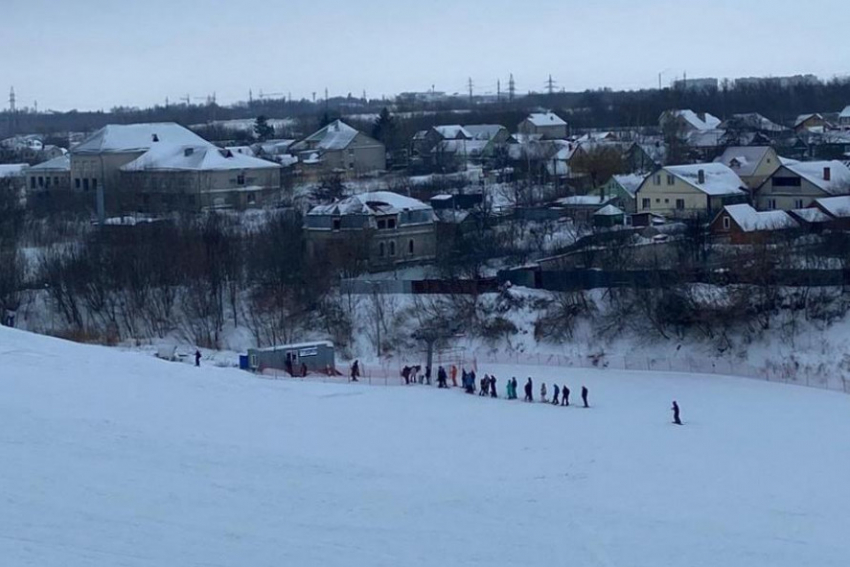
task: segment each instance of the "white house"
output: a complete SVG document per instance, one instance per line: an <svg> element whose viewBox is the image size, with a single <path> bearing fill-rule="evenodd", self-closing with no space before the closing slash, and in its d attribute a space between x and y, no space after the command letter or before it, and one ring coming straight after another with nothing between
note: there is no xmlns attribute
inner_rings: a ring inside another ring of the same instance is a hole
<svg viewBox="0 0 850 567"><path fill-rule="evenodd" d="M567 137L567 122L562 119L556 114L552 112L544 113L532 113L518 125L518 133L528 135L539 135L546 139L562 139Z"/></svg>
<svg viewBox="0 0 850 567"><path fill-rule="evenodd" d="M647 177L641 184L636 193L637 212L679 217L713 215L725 205L742 202L747 199L746 185L734 171L722 163L705 163L699 164L663 167Z"/></svg>

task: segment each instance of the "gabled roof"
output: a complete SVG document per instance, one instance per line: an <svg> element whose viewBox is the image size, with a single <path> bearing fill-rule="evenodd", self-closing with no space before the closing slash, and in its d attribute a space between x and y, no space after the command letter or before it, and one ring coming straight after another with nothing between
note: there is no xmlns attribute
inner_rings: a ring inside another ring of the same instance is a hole
<svg viewBox="0 0 850 567"><path fill-rule="evenodd" d="M467 125L463 127L471 136L474 140L490 140L497 136L502 131L507 129L499 124L478 124L476 125Z"/></svg>
<svg viewBox="0 0 850 567"><path fill-rule="evenodd" d="M594 216L613 216L624 215L624 211L620 209L612 204L608 204L599 210L594 213Z"/></svg>
<svg viewBox="0 0 850 567"><path fill-rule="evenodd" d="M794 128L798 127L810 119L815 118L820 119L818 120L823 120L823 116L818 113L811 113L807 114L798 115L795 121Z"/></svg>
<svg viewBox="0 0 850 567"><path fill-rule="evenodd" d="M297 151L312 149L331 151L343 150L350 145L360 132L354 128L346 124L340 120L336 120L291 147L292 150Z"/></svg>
<svg viewBox="0 0 850 567"><path fill-rule="evenodd" d="M29 168L28 172L39 171L70 171L70 157L67 153L58 157L36 165Z"/></svg>
<svg viewBox="0 0 850 567"><path fill-rule="evenodd" d="M722 155L715 159L715 162L724 164L732 169L740 176L748 177L754 175L756 170L768 153L773 150L767 146L744 146L742 147L730 147L726 149Z"/></svg>
<svg viewBox="0 0 850 567"><path fill-rule="evenodd" d="M647 177L639 174L629 174L627 175L613 175L612 180L622 187L622 188L633 196L636 194L638 189Z"/></svg>
<svg viewBox="0 0 850 567"><path fill-rule="evenodd" d="M738 129L748 129L765 132L781 132L786 129L782 126L775 123L759 113L746 113L742 114L735 114L730 118L722 122L720 126L721 129L727 129L731 128Z"/></svg>
<svg viewBox="0 0 850 567"><path fill-rule="evenodd" d="M835 195L850 193L850 169L843 162L836 160L830 161L799 162L794 164L786 164L783 167L805 179L820 189L827 193ZM825 168L829 168L829 180L824 179Z"/></svg>
<svg viewBox="0 0 850 567"><path fill-rule="evenodd" d="M835 218L843 218L850 217L850 196L839 196L837 197L832 197L816 199L815 201L819 207Z"/></svg>
<svg viewBox="0 0 850 567"><path fill-rule="evenodd" d="M708 195L713 196L744 194L741 188L745 186L738 175L728 167L720 163L705 163L699 164L672 166L667 166L662 170L674 175L698 190ZM700 170L704 173L704 183L699 183Z"/></svg>
<svg viewBox="0 0 850 567"><path fill-rule="evenodd" d="M547 112L545 113L531 113L526 119L532 124L537 127L554 126L567 126L566 122L553 112Z"/></svg>
<svg viewBox="0 0 850 567"><path fill-rule="evenodd" d="M795 209L788 212L795 217L803 220L804 222L812 224L817 223L825 223L831 221L832 218L817 208L811 207L813 208Z"/></svg>
<svg viewBox="0 0 850 567"><path fill-rule="evenodd" d="M121 167L122 171L130 172L147 171L211 171L234 170L263 169L280 169L280 165L276 163L233 152L213 146L185 146L161 144L154 147L138 158Z"/></svg>
<svg viewBox="0 0 850 567"><path fill-rule="evenodd" d="M88 137L70 151L74 154L122 153L148 151L155 143L164 143L172 145L207 145L212 146L212 144L191 131L175 123L147 123L145 124L117 125L109 125L105 126Z"/></svg>
<svg viewBox="0 0 850 567"><path fill-rule="evenodd" d="M850 105L847 105L839 115L839 118L845 118L850 119Z"/></svg>
<svg viewBox="0 0 850 567"><path fill-rule="evenodd" d="M385 191L377 191L355 195L331 204L317 206L310 210L308 215L348 215L352 214L375 215L395 214L404 211L424 211L433 210L430 206L420 201L396 193Z"/></svg>
<svg viewBox="0 0 850 567"><path fill-rule="evenodd" d="M472 134L460 125L439 125L432 128L444 139L457 139L462 138L469 139L473 138Z"/></svg>
<svg viewBox="0 0 850 567"><path fill-rule="evenodd" d="M717 129L721 123L720 119L708 113L697 113L689 109L683 110L669 110L662 114L660 121L663 122L667 119L676 117L680 118L694 129L700 131Z"/></svg>
<svg viewBox="0 0 850 567"><path fill-rule="evenodd" d="M758 211L748 204L725 205L724 210L741 229L743 232L754 232L795 228L799 226L797 222L789 215L784 211Z"/></svg>

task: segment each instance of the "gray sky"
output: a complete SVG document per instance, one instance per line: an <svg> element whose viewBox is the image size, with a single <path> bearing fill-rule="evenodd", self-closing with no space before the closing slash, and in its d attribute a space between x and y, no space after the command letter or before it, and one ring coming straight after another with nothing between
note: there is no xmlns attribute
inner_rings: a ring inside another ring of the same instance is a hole
<svg viewBox="0 0 850 567"><path fill-rule="evenodd" d="M656 86L661 70L665 84L685 72L691 77L761 76L810 73L825 77L850 74L850 3L845 0L600 0L433 0L411 4L397 0L272 0L243 2L232 0L2 0L0 19L4 47L0 53L0 93L15 85L21 107L38 101L40 109L106 109L118 105L144 106L187 95L202 97L215 92L221 104L247 99L248 90L291 93L294 98L321 96L326 86L332 95L361 94L364 89L370 97L435 87L446 92L465 92L467 78L472 76L477 92L495 91L497 78L505 89L509 73L514 73L519 91L542 90L550 72L559 86L573 91L606 86L630 89Z"/></svg>

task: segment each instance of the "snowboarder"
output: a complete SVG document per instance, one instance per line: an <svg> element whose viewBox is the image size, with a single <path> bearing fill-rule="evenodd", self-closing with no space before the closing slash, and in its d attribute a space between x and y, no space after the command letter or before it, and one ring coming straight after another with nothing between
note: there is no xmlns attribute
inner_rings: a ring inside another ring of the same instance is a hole
<svg viewBox="0 0 850 567"><path fill-rule="evenodd" d="M511 390L512 398L510 399L518 399L517 389L518 385L518 382L516 378L517 377L513 377L511 381Z"/></svg>
<svg viewBox="0 0 850 567"><path fill-rule="evenodd" d="M585 409L589 407L588 400L588 389L583 384L581 392L581 395Z"/></svg>
<svg viewBox="0 0 850 567"><path fill-rule="evenodd" d="M359 360L355 360L351 367L351 373L350 377L352 382L357 382L360 371L359 370Z"/></svg>
<svg viewBox="0 0 850 567"><path fill-rule="evenodd" d="M491 398L498 398L497 389L497 381L495 376L491 374L490 381L490 392Z"/></svg>
<svg viewBox="0 0 850 567"><path fill-rule="evenodd" d="M558 385L554 383L553 390L553 397L552 404L557 406L559 405L559 401L560 389Z"/></svg>
<svg viewBox="0 0 850 567"><path fill-rule="evenodd" d="M529 402L533 402L533 395L532 393L533 385L531 377L529 377L524 387L525 396L524 401Z"/></svg>
<svg viewBox="0 0 850 567"><path fill-rule="evenodd" d="M547 398L547 391L546 384L542 382L540 390L541 403L548 403Z"/></svg>
<svg viewBox="0 0 850 567"><path fill-rule="evenodd" d="M196 350L195 355L195 366L198 367L200 366L201 354L199 350Z"/></svg>
<svg viewBox="0 0 850 567"><path fill-rule="evenodd" d="M453 364L451 368L451 376L452 384L453 388L458 386L456 378L457 378L457 366Z"/></svg>
<svg viewBox="0 0 850 567"><path fill-rule="evenodd" d="M562 389L562 406L569 406L569 402L570 390L567 385L564 385Z"/></svg>
<svg viewBox="0 0 850 567"><path fill-rule="evenodd" d="M675 399L672 404L673 418L673 423L678 425L682 425L680 418L680 409Z"/></svg>

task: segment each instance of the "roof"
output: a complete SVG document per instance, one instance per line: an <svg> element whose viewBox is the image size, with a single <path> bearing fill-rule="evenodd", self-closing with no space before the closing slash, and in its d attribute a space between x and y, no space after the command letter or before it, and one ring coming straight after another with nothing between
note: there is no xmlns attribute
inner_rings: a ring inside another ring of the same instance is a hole
<svg viewBox="0 0 850 567"><path fill-rule="evenodd" d="M331 348L334 346L332 342L328 341L317 341L313 342L308 342L275 346L262 348L248 349L253 352L274 352L280 350L286 350L307 348L319 346L325 346Z"/></svg>
<svg viewBox="0 0 850 567"><path fill-rule="evenodd" d="M38 164L29 168L29 172L38 171L70 171L70 157L67 153L63 155L55 158Z"/></svg>
<svg viewBox="0 0 850 567"><path fill-rule="evenodd" d="M703 131L716 129L721 123L720 119L708 113L697 113L689 109L682 110L670 110L665 112L662 116L662 121L665 116L672 117L678 117L682 119L695 130Z"/></svg>
<svg viewBox="0 0 850 567"><path fill-rule="evenodd" d="M207 145L212 146L212 144L191 131L175 123L146 123L148 124L110 125L105 126L88 137L70 151L74 154L120 153L148 151L155 143L167 143L173 145Z"/></svg>
<svg viewBox="0 0 850 567"><path fill-rule="evenodd" d="M725 205L724 210L744 232L753 232L795 228L799 226L797 222L784 211L758 211L748 204Z"/></svg>
<svg viewBox="0 0 850 567"><path fill-rule="evenodd" d="M715 162L724 164L731 168L740 176L752 176L765 157L772 149L766 146L748 146L746 147L730 147L726 149L722 155L715 159ZM733 166L733 160L738 163L737 167Z"/></svg>
<svg viewBox="0 0 850 567"><path fill-rule="evenodd" d="M805 179L820 189L827 193L835 195L845 193L850 193L850 169L843 162L836 160L829 161L798 162L798 163L784 165L785 168ZM830 171L830 180L824 180L824 171L828 167Z"/></svg>
<svg viewBox="0 0 850 567"><path fill-rule="evenodd" d="M444 139L431 150L431 153L436 154L442 153L449 154L459 154L463 156L477 156L482 154L488 146L490 142L486 140L468 139Z"/></svg>
<svg viewBox="0 0 850 567"><path fill-rule="evenodd" d="M559 199L555 201L556 204L564 206L597 206L601 207L612 199L609 197L604 197L600 195L577 195Z"/></svg>
<svg viewBox="0 0 850 567"><path fill-rule="evenodd" d="M531 113L526 119L532 124L537 127L554 126L565 126L568 124L557 115L551 112L544 113Z"/></svg>
<svg viewBox="0 0 850 567"><path fill-rule="evenodd" d="M474 140L490 140L497 136L506 127L496 124L480 124L476 125L468 125L463 127L471 136Z"/></svg>
<svg viewBox="0 0 850 567"><path fill-rule="evenodd" d="M614 175L611 179L633 196L636 194L638 189L646 178L647 177L639 174L629 174L627 175Z"/></svg>
<svg viewBox="0 0 850 567"><path fill-rule="evenodd" d="M604 207L595 213L594 212L594 216L613 216L624 215L624 211L620 209L612 204L609 204Z"/></svg>
<svg viewBox="0 0 850 567"><path fill-rule="evenodd" d="M815 118L823 120L822 114L816 113L810 113L808 114L802 114L797 117L794 124L795 128L801 125L810 119Z"/></svg>
<svg viewBox="0 0 850 567"><path fill-rule="evenodd" d="M303 140L293 145L291 149L298 151L306 149L316 149L330 151L336 151L344 149L350 145L360 132L354 128L339 120L334 121Z"/></svg>
<svg viewBox="0 0 850 567"><path fill-rule="evenodd" d="M846 118L850 119L850 105L847 105L842 111L839 115L839 118Z"/></svg>
<svg viewBox="0 0 850 567"><path fill-rule="evenodd" d="M17 177L22 176L27 169L29 168L29 164L0 164L0 178Z"/></svg>
<svg viewBox="0 0 850 567"><path fill-rule="evenodd" d="M816 203L829 214L837 218L850 217L850 196L841 196L837 197L833 197L816 199Z"/></svg>
<svg viewBox="0 0 850 567"><path fill-rule="evenodd" d="M669 166L662 168L669 173L674 175L695 188L710 196L732 195L745 193L741 189L744 185L740 178L732 169L721 163L705 163L691 165ZM704 171L705 183L699 183L699 171Z"/></svg>
<svg viewBox="0 0 850 567"><path fill-rule="evenodd" d="M781 132L786 129L780 125L775 123L762 115L758 113L746 113L742 114L733 114L732 117L724 121L720 127L725 129L740 128L746 128L758 131L767 132Z"/></svg>
<svg viewBox="0 0 850 567"><path fill-rule="evenodd" d="M317 206L310 210L308 215L346 215L361 214L365 215L388 214L394 214L402 211L433 210L430 206L418 200L388 191L379 191L355 195L331 204Z"/></svg>
<svg viewBox="0 0 850 567"><path fill-rule="evenodd" d="M212 146L192 146L170 145L160 143L141 156L122 167L121 171L211 171L257 169L280 169L279 164Z"/></svg>
<svg viewBox="0 0 850 567"><path fill-rule="evenodd" d="M432 127L438 134L445 139L454 139L463 138L470 139L473 137L471 133L466 130L462 125L441 125Z"/></svg>
<svg viewBox="0 0 850 567"><path fill-rule="evenodd" d="M808 223L822 223L832 221L831 217L824 213L819 208L807 208L803 209L797 209L790 211L790 213ZM829 198L832 199L843 199L843 197L838 197L836 198Z"/></svg>
<svg viewBox="0 0 850 567"><path fill-rule="evenodd" d="M726 134L726 130L714 129L709 129L707 130L699 130L693 131L687 135L687 144L692 147L697 148L714 148L722 145L722 140Z"/></svg>

